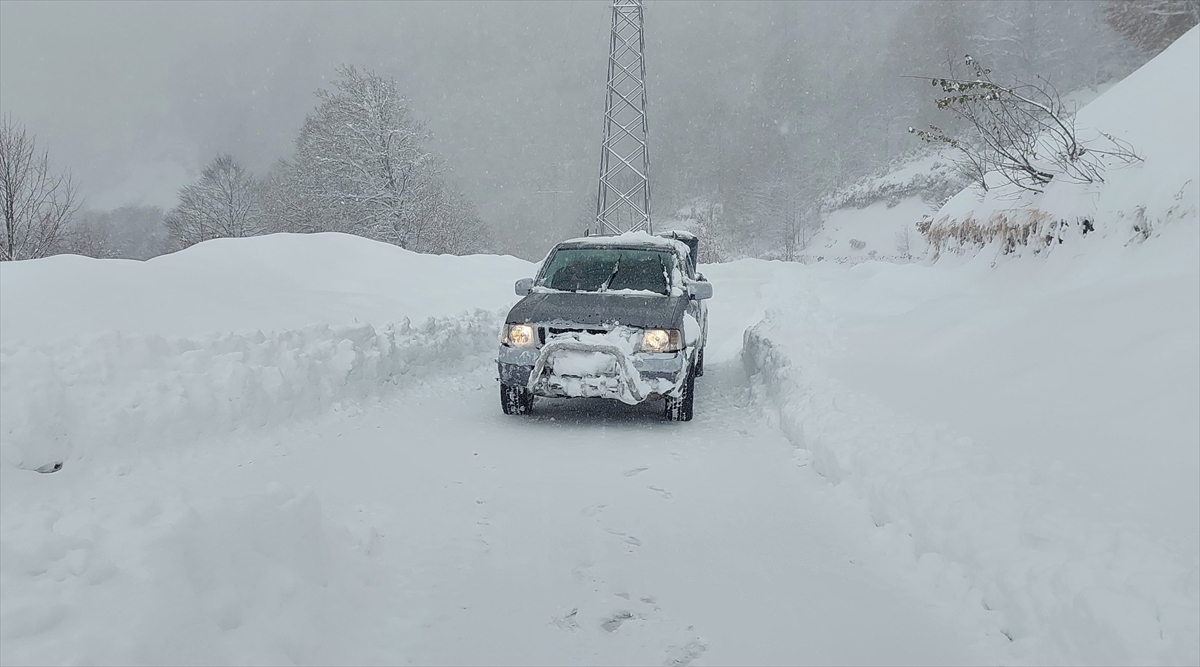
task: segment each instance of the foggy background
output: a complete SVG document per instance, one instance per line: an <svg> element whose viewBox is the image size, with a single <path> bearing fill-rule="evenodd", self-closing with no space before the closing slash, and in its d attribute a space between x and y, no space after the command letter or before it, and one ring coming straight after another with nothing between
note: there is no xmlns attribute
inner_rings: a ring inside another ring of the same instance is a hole
<svg viewBox="0 0 1200 667"><path fill-rule="evenodd" d="M219 153L229 153L257 175L290 156L307 113L339 64L354 64L395 79L433 136L429 148L444 161L448 179L466 194L491 232L488 249L538 259L555 240L580 233L594 211L611 3L589 0L577 2L282 3L278 2L0 3L0 109L27 126L58 167L69 169L79 184L86 211L101 212L128 206L174 207L177 192ZM651 172L656 220L694 201L720 202L730 230L752 235L766 228L764 206L775 183L808 200L848 183L921 147L905 128L938 120L927 84L903 76L941 74L948 59L970 52L1003 77L1046 77L1062 91L1104 84L1130 72L1150 56L1107 26L1099 2L649 2L645 6Z"/></svg>

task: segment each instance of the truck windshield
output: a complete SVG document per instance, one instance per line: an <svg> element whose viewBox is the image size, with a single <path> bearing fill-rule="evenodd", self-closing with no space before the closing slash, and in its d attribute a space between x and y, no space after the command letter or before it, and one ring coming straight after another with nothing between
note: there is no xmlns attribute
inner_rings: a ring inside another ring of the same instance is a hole
<svg viewBox="0 0 1200 667"><path fill-rule="evenodd" d="M594 292L627 290L652 292L657 294L668 295L670 290L670 278L674 265L673 253L647 249L597 248L566 248L555 251L538 284L553 290Z"/></svg>

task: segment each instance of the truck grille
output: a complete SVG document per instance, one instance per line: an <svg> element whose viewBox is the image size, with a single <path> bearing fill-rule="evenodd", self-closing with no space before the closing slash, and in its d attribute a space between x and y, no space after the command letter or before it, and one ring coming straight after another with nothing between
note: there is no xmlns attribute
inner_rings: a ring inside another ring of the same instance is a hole
<svg viewBox="0 0 1200 667"><path fill-rule="evenodd" d="M607 329L584 328L562 327L538 327L538 338L540 344L545 344L548 336L560 335L567 333L586 333L600 335L607 333Z"/></svg>

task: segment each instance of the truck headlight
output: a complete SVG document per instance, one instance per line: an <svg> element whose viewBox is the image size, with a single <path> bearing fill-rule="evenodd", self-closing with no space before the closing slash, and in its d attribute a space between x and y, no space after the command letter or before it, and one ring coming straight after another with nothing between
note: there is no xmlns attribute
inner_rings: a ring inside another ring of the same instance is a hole
<svg viewBox="0 0 1200 667"><path fill-rule="evenodd" d="M506 324L502 341L504 345L515 347L528 347L534 345L534 331L533 327L527 324Z"/></svg>
<svg viewBox="0 0 1200 667"><path fill-rule="evenodd" d="M641 347L642 351L656 353L675 352L683 349L682 338L680 331L676 330L650 329L644 332Z"/></svg>

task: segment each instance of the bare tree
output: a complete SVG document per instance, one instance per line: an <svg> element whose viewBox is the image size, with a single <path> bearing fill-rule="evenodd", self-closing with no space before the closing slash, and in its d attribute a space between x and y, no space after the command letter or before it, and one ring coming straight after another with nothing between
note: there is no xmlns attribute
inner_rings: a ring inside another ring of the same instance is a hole
<svg viewBox="0 0 1200 667"><path fill-rule="evenodd" d="M1105 22L1118 33L1150 55L1159 53L1194 26L1200 23L1200 0L1106 0L1103 6Z"/></svg>
<svg viewBox="0 0 1200 667"><path fill-rule="evenodd" d="M1038 192L1059 174L1072 182L1103 182L1102 174L1109 158L1125 162L1141 160L1128 144L1108 134L1086 142L1079 137L1074 124L1073 111L1065 107L1057 90L1045 79L1033 84L1019 81L1009 86L998 84L991 78L991 72L968 54L965 58L969 76L957 77L951 64L949 76L927 79L942 92L936 100L937 108L949 111L969 128L967 136L951 136L934 125L925 130L910 128L910 132L927 142L947 145L959 151L961 171L986 188L984 177L989 171L996 171L1008 182L1022 189Z"/></svg>
<svg viewBox="0 0 1200 667"><path fill-rule="evenodd" d="M55 173L50 168L47 151L37 152L36 138L28 134L24 126L5 115L0 123L0 204L3 208L4 234L0 241L0 261L40 258L59 252L65 227L79 206L77 189L68 172Z"/></svg>
<svg viewBox="0 0 1200 667"><path fill-rule="evenodd" d="M488 251L490 236L474 205L459 193L448 192L430 200L434 207L422 214L421 229L413 239L413 248L422 252L442 254L467 254Z"/></svg>
<svg viewBox="0 0 1200 667"><path fill-rule="evenodd" d="M263 233L262 223L257 214L258 183L231 155L223 154L215 158L203 171L199 180L180 189L178 206L167 214L165 223L177 247L186 247L215 238L252 236Z"/></svg>
<svg viewBox="0 0 1200 667"><path fill-rule="evenodd" d="M107 229L99 221L98 216L85 214L77 215L63 230L58 252L64 254L72 254L100 259L117 257L117 252Z"/></svg>

